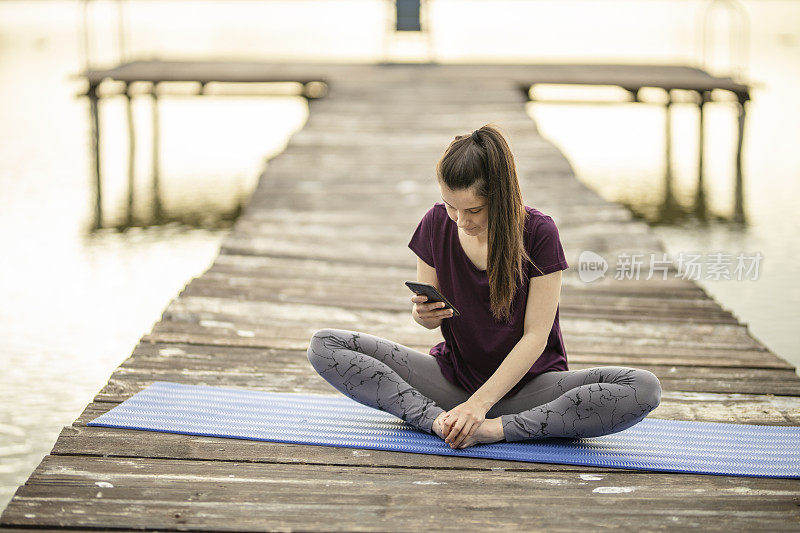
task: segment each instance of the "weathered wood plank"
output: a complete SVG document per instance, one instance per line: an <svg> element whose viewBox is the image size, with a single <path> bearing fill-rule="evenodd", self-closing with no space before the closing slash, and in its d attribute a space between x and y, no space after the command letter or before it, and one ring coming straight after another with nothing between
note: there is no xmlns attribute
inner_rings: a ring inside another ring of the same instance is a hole
<svg viewBox="0 0 800 533"><path fill-rule="evenodd" d="M346 308L370 308L374 309L402 311L412 306L410 299L413 295L407 289L403 290L394 282L392 291L385 285L360 283L356 286L331 285L321 282L296 285L292 282L282 283L275 281L254 283L247 279L238 281L232 277L216 283L207 276L193 280L179 295L221 298L240 300L306 303L315 303ZM560 300L560 311L564 316L629 317L633 320L642 317L650 318L661 317L723 321L739 323L733 315L708 299L688 299L616 296L611 294L594 297L564 290Z"/></svg>
<svg viewBox="0 0 800 533"><path fill-rule="evenodd" d="M189 295L171 301L163 317L172 321L213 320L232 323L236 325L263 324L263 319L288 324L298 324L298 317L302 317L299 323L312 329L315 325L337 323L349 323L356 327L347 329L359 329L373 324L388 325L400 332L405 331L421 336L438 334L420 327L411 317L410 300L406 311L388 311L372 308L368 309L359 307L345 308L339 306L299 303L284 301L277 303L261 300L238 300ZM651 337L673 339L706 337L712 342L718 338L740 341L746 341L749 337L746 326L735 323L706 323L702 321L645 321L618 315L604 317L596 316L591 318L575 317L564 314L562 319L575 325L576 332L603 333L622 333L638 339ZM318 328L308 330L312 334Z"/></svg>
<svg viewBox="0 0 800 533"><path fill-rule="evenodd" d="M96 403L88 406L75 425L64 427L51 454L56 455L89 455L113 457L131 457L196 460L212 460L227 461L234 457L243 462L334 465L375 466L399 468L429 468L463 470L486 470L494 468L523 472L578 471L608 472L616 469L545 463L530 463L491 459L480 459L465 461L460 457L323 446L302 445L287 443L197 436L101 427L88 427L85 423L109 410L114 404Z"/></svg>
<svg viewBox="0 0 800 533"><path fill-rule="evenodd" d="M183 298L214 298L222 300L262 302L288 302L300 304L311 304L349 309L370 309L403 312L410 308L412 296L400 279L415 279L414 275L392 280L391 284L366 282L355 287L342 288L325 281L294 282L282 284L277 280L262 279L257 283L244 280L239 283L230 278L221 282L214 281L210 275L203 280L191 283L179 294ZM653 297L639 293L631 293L624 295L597 292L586 295L579 290L573 292L571 288L565 286L560 304L560 316L567 317L636 321L646 318L662 317L666 320L677 321L693 320L714 323L740 324L731 312L702 299L679 298L674 295L660 295Z"/></svg>
<svg viewBox="0 0 800 533"><path fill-rule="evenodd" d="M338 261L346 260L352 263L360 263L378 266L401 266L415 260L413 254L406 246L413 230L409 232L400 244L390 245L380 240L344 240L335 235L334 228L330 228L323 234L313 238L291 241L284 240L276 237L248 234L233 234L225 238L221 247L222 253L242 255L261 255L290 258ZM601 255L611 263L622 254L641 254L640 278L644 278L649 271L650 259L660 260L662 251L655 236L631 231L605 235L575 234L565 236L567 261L577 266L576 257L582 250L589 250ZM322 203L321 199L312 203ZM654 258L651 253L657 254Z"/></svg>
<svg viewBox="0 0 800 533"><path fill-rule="evenodd" d="M263 371L235 368L225 370L169 369L133 367L121 367L115 370L108 382L95 397L99 401L111 401L125 398L155 381L167 381L212 386L221 386L282 392L311 393L331 393L335 391L306 364L299 360L295 365L285 366L276 365ZM692 371L686 371L683 376L673 376L665 370L657 374L664 390L677 390L691 392L726 392L742 394L766 394L800 396L800 391L795 374L792 370L775 371L775 379L751 379L747 372L738 372L748 378L736 378L736 371L721 372L716 369L716 373L709 371L695 372L697 377L692 377ZM574 370L602 365L576 365L570 367ZM641 368L659 371L659 367L647 365L636 365Z"/></svg>
<svg viewBox="0 0 800 533"><path fill-rule="evenodd" d="M329 194L321 195L306 191L284 190L273 196L266 194L252 199L249 204L265 210L276 209L291 209L300 213L328 209L333 212L354 211L354 205L379 222L381 213L392 209L424 213L437 201L435 197L423 202L419 195L404 194L381 197L364 197L363 201L359 202L349 194ZM639 234L643 242L652 242L654 251L660 249L660 241L641 223L634 223L629 227L616 228L628 234L635 232ZM598 200L581 195L573 201L573 206L583 206L589 209L603 204ZM557 209L554 198L547 202L547 197L543 197L532 206L547 214L550 209ZM408 224L418 222L418 218Z"/></svg>
<svg viewBox="0 0 800 533"><path fill-rule="evenodd" d="M344 262L340 260L326 261L311 259L229 254L220 254L203 276L209 279L230 277L249 277L255 285L262 280L286 279L285 271L292 271L291 283L325 283L329 286L356 278L371 283L388 285L399 280L416 280L416 269L413 252L408 250L408 265L382 266ZM562 271L562 295L574 289L580 289L580 294L612 294L622 296L652 296L661 298L694 299L708 296L704 290L689 279L671 278L664 280L658 278L634 280L607 278L588 283L580 281L575 267Z"/></svg>
<svg viewBox="0 0 800 533"><path fill-rule="evenodd" d="M559 471L615 471L616 469L542 463L531 463L490 459L475 459L468 461L455 457L346 448L196 436L100 427L89 427L85 424L114 407L117 403L95 402L86 407L74 424L63 429L51 453L55 455L93 455L117 457L140 457L213 460L237 460L254 462L376 466L403 468L428 468L480 470L495 468L524 472ZM667 393L653 418L717 421L767 425L781 425L800 423L800 399L789 397L754 396L755 400L739 395L705 395L714 399L681 398L672 393ZM710 412L714 413L710 420L706 419Z"/></svg>
<svg viewBox="0 0 800 533"><path fill-rule="evenodd" d="M654 348L636 351L632 348L619 348L610 343L601 347L588 341L574 350L568 348L568 358L570 362L597 365L639 366L644 365L671 365L721 367L741 367L754 368L795 369L789 363L767 352L752 353L735 351L723 352L719 355L704 352L702 346L696 349ZM286 336L276 337L250 330L215 332L187 326L174 328L182 331L160 331L151 333L143 337L144 342L218 346L225 347L274 348L290 350L306 350L312 334L292 340ZM408 347L427 354L436 341L423 345L417 342L400 342ZM372 335L380 332L367 328L360 328L352 331L363 331L367 329ZM399 343L397 336L391 337L379 335ZM328 324L330 328L338 324Z"/></svg>
<svg viewBox="0 0 800 533"><path fill-rule="evenodd" d="M622 347L610 340L600 344L597 339L577 340L569 343L568 358L570 363L583 364L661 365L668 369L675 367L720 367L762 369L772 373L772 369L792 369L785 366L773 366L766 351L719 349L701 349L700 342L697 348L634 346L626 345ZM276 359L282 362L285 357L297 357L289 354L304 353L304 349L299 351L279 350L272 348L248 347L240 348L228 346L193 344L162 344L142 342L134 349L133 357L153 358L156 360L187 357L186 366L203 365L207 359L216 359L236 361L240 358L248 360L255 358ZM421 344L416 340L408 344L400 343L394 339L387 340L427 354L433 344Z"/></svg>
<svg viewBox="0 0 800 533"><path fill-rule="evenodd" d="M144 364L158 365L162 368L223 369L241 363L257 368L271 368L274 364L280 367L298 361L305 365L305 350L284 350L272 348L241 347L183 344L153 344L142 341L134 350L132 356L122 363L122 367ZM755 380L773 381L784 375L791 382L798 381L791 368L764 366L759 358L764 352L752 354L748 352L728 352L723 364L717 362L724 356L714 357L705 356L691 359L689 355L683 356L689 361L681 364L673 353L664 353L661 361L647 353L633 352L627 355L610 343L605 348L620 357L614 364L644 366L660 370L656 374L669 373L674 378L681 376L698 378L709 372L711 380L728 376L735 381L747 376ZM608 355L593 346L585 351L573 350L569 352L570 367L581 368L610 364L607 360ZM431 345L414 344L408 347L427 354Z"/></svg>
<svg viewBox="0 0 800 533"><path fill-rule="evenodd" d="M698 392L687 392L664 390L662 394L661 404L649 416L668 419L767 425L800 425L800 399L796 396L782 396L771 394L759 395L755 394ZM121 382L119 391L110 395L98 394L94 403L90 404L74 423L82 426L151 383L141 383ZM321 379L310 383L308 389L299 391L308 394L340 395L340 393ZM261 382L251 385L247 389L271 392L293 392L279 387L271 388L269 384ZM312 390L316 386L320 386L320 390Z"/></svg>
<svg viewBox="0 0 800 533"><path fill-rule="evenodd" d="M319 379L306 359L306 351L271 350L207 346L175 345L152 345L142 342L134 351L134 355L122 363L112 377L118 379L151 373L157 377L163 372L176 372L178 376L185 377L192 375L205 376L211 374L252 375L258 381L264 380L258 374L302 374L309 380ZM666 365L644 360L616 363L617 366L634 366L652 371L659 377L665 390L708 392L730 392L764 394L768 393L800 396L800 383L793 369L752 368L744 365L714 366L700 366L700 360L689 366L673 364ZM570 370L609 365L600 358L593 360L587 354L582 362L570 361Z"/></svg>
<svg viewBox="0 0 800 533"><path fill-rule="evenodd" d="M782 529L800 515L796 502L800 492L800 481L783 479L709 476L686 474L676 477L623 471L581 476L579 472L550 472L545 476L526 476L504 470L483 471L428 469L403 469L375 467L253 463L237 461L185 461L165 459L47 456L15 496L18 503L6 510L2 520L9 525L26 524L25 514L34 514L38 525L62 525L65 519L79 527L128 527L253 530L295 528L320 530L435 529L462 530L466 525L460 520L442 528L442 516L469 514L469 528L505 529L533 519L542 527L563 525L563 508L582 508L578 516L599 518L612 527L654 528L678 508L735 527L746 525ZM625 487L618 492L601 487ZM618 513L618 505L625 505L626 513ZM330 521L336 512L336 524Z"/></svg>
<svg viewBox="0 0 800 533"><path fill-rule="evenodd" d="M269 299L277 297L305 297L309 292L322 290L329 294L341 293L342 289L329 277L304 277L299 275L288 278L275 271L271 275L251 275L247 272L236 272L231 269L221 272L215 269L192 281L184 288L188 296L189 291L228 291L231 296L224 296L225 292L220 292L221 297L256 299ZM684 291L678 294L672 291L642 290L635 292L614 291L586 284L582 286L567 284L561 288L560 306L587 304L610 305L634 309L652 307L689 310L693 309L720 312L720 306L701 291ZM412 297L410 292L398 290L398 277L374 272L373 279L360 280L357 286L346 289L365 293L361 297L377 292L381 298ZM416 279L416 275L409 275L410 280Z"/></svg>
<svg viewBox="0 0 800 533"><path fill-rule="evenodd" d="M295 320L270 319L266 322L259 321L256 314L249 317L214 313L170 314L154 326L152 332L142 339L152 342L160 339L166 342L189 342L193 344L218 344L234 346L270 347L290 349L305 349L313 333L324 327L365 332L409 346L432 346L442 340L431 331L416 332L415 325L404 323L408 316L398 317L395 326L388 321L380 321L371 316L359 322L360 311L353 311L355 317L346 317L340 312L333 312L321 321L302 324ZM732 351L721 355L734 361L738 359L746 360L750 366L764 364L774 368L789 368L788 363L773 364L774 355L765 352L756 355L733 350L742 347L735 347ZM613 348L605 348L608 355L630 353L642 355L647 353L646 349ZM677 351L689 357L694 356L701 360L709 354L712 358L720 352L706 354L701 345L694 353L690 350ZM672 344L679 347L691 346L684 339L651 344L653 345L668 346ZM195 336L193 340L177 340L186 335ZM666 349L660 355L670 354L671 350ZM610 340L599 337L597 341ZM589 345L585 350L595 350ZM653 357L660 356L657 350ZM700 344L699 339L693 345Z"/></svg>
<svg viewBox="0 0 800 533"><path fill-rule="evenodd" d="M646 367L655 365L696 367L701 363L707 367L733 367L776 369L784 369L797 372L792 365L774 356L764 356L768 359L761 360L748 354L736 358L736 352L732 352L730 357L704 357L700 360L690 354L682 357L666 353L656 356L649 356L638 354L629 355L573 352L569 352L568 357L573 364L570 368L577 368L577 365L600 366L610 365L623 366ZM144 341L153 342L219 346L224 348L237 347L266 348L276 348L300 350L307 348L308 342L299 341L295 343L281 339L262 339L195 333L166 332L162 333L152 333L144 337ZM427 354L428 346L411 346L419 351Z"/></svg>

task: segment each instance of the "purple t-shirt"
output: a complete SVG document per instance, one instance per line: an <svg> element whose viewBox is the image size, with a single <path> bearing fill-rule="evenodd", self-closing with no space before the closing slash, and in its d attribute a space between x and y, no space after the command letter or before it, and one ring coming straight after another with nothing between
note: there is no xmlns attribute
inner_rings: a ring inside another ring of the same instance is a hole
<svg viewBox="0 0 800 533"><path fill-rule="evenodd" d="M440 291L459 311L462 315L443 319L441 328L444 341L431 348L429 353L434 356L445 378L472 394L491 377L522 336L530 278L542 275L531 263L525 262L525 282L518 287L514 296L511 322L496 321L490 312L489 285L487 271L478 269L465 253L459 240L457 224L447 215L444 203L438 201L422 218L408 245L420 258L436 270ZM527 213L524 234L525 247L531 258L545 274L568 268L557 228L552 218L533 208L525 206ZM511 396L537 375L550 371L568 370L566 354L559 323L559 311L557 307L554 321L543 353L523 377L505 396Z"/></svg>

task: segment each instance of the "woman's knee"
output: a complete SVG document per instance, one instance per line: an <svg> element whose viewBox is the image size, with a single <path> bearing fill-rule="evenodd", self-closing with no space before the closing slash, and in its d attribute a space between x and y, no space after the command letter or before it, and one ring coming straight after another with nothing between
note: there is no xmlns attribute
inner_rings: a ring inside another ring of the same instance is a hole
<svg viewBox="0 0 800 533"><path fill-rule="evenodd" d="M660 381L656 375L650 371L643 369L637 369L637 399L649 405L654 409L660 404L661 394L662 391Z"/></svg>
<svg viewBox="0 0 800 533"><path fill-rule="evenodd" d="M313 334L311 338L311 342L319 341L336 335L340 331L332 328L324 328L319 330L318 330Z"/></svg>
<svg viewBox="0 0 800 533"><path fill-rule="evenodd" d="M320 366L328 356L328 350L324 349L324 345L325 341L338 336L339 330L329 328L325 328L317 331L312 335L307 353L308 360L318 372Z"/></svg>

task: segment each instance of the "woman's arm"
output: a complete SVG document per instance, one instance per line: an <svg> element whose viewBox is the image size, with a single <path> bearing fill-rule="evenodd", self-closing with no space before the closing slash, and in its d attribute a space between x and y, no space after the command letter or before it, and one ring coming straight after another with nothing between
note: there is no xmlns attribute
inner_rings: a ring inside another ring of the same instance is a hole
<svg viewBox="0 0 800 533"><path fill-rule="evenodd" d="M531 278L525 314L523 335L491 377L465 402L449 411L443 425L444 433L448 435L446 441L455 448L484 422L486 412L515 386L541 355L546 345L553 323L560 296L562 274L560 270L543 276Z"/></svg>
<svg viewBox="0 0 800 533"><path fill-rule="evenodd" d="M487 411L515 386L541 355L546 345L555 317L560 295L562 274L560 270L543 276L531 278L523 328L523 335L492 376L472 396L479 404L486 407Z"/></svg>
<svg viewBox="0 0 800 533"><path fill-rule="evenodd" d="M421 258L417 257L417 282L426 283L432 285L439 291L438 279L435 268L427 264ZM443 320L442 318L434 319L425 319L419 316L416 304L412 308L412 317L417 323L428 329L434 329L440 326Z"/></svg>

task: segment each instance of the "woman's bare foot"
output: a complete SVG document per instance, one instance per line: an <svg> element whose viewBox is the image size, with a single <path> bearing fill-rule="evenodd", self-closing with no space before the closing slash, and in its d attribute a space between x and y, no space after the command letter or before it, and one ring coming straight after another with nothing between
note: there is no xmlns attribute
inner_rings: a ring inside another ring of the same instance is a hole
<svg viewBox="0 0 800 533"><path fill-rule="evenodd" d="M501 418L497 417L492 419L486 419L476 430L473 435L464 439L458 448L464 448L481 443L492 443L504 440L504 435Z"/></svg>
<svg viewBox="0 0 800 533"><path fill-rule="evenodd" d="M434 421L432 427L433 432L438 436L444 440L446 437L443 432L442 424L441 422L447 412L443 411Z"/></svg>

